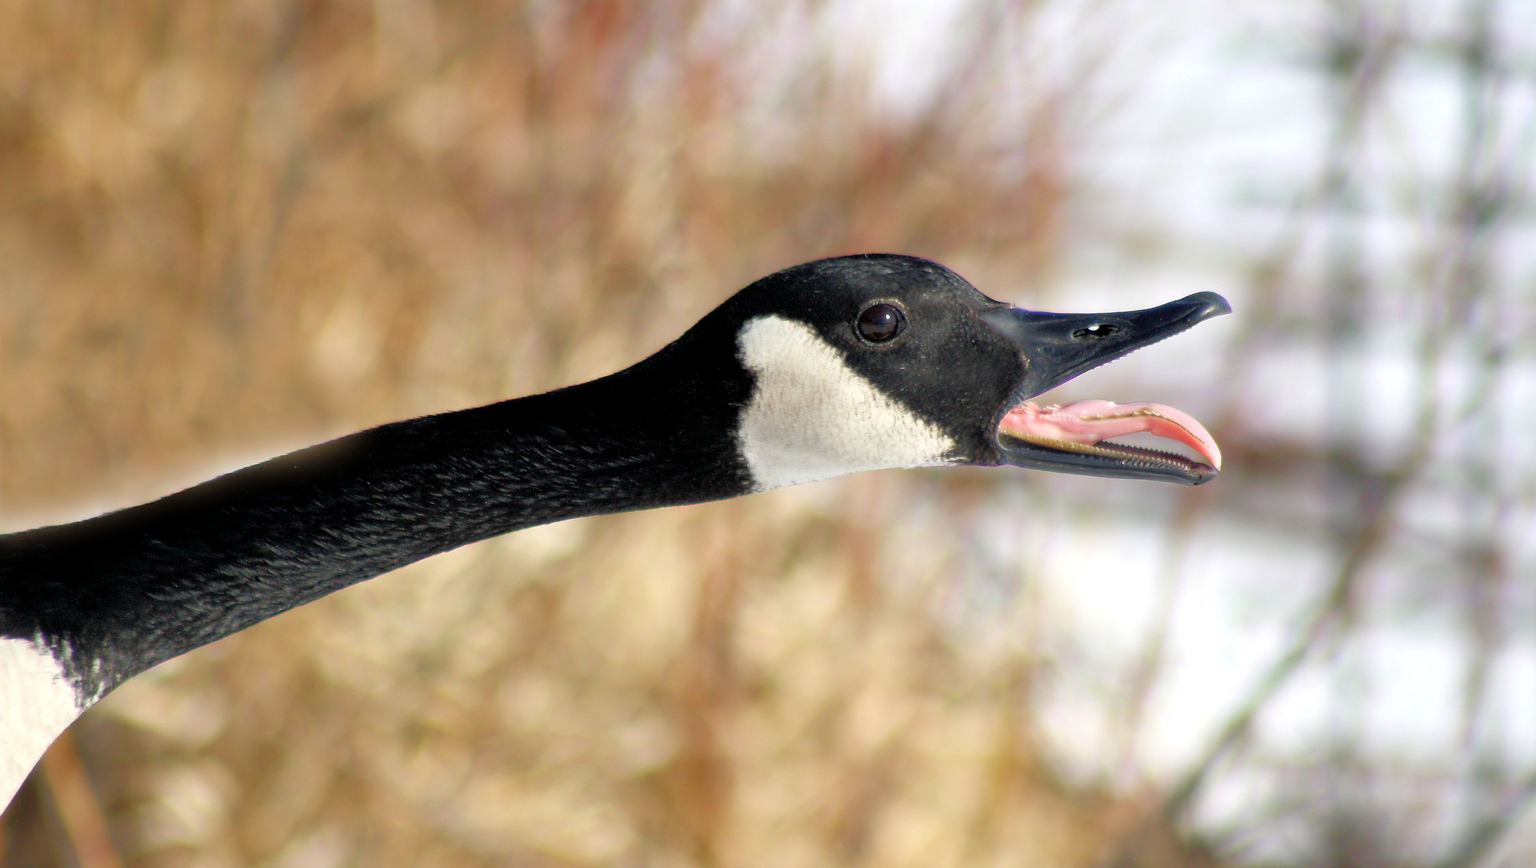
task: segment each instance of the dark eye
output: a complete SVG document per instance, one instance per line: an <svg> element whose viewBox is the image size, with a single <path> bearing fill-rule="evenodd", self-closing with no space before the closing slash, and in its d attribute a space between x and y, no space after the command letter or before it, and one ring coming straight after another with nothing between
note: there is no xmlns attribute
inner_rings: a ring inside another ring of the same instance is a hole
<svg viewBox="0 0 1536 868"><path fill-rule="evenodd" d="M897 337L906 327L906 317L896 305L882 303L870 306L861 313L857 321L857 330L861 337L872 343L885 343Z"/></svg>
<svg viewBox="0 0 1536 868"><path fill-rule="evenodd" d="M1119 330L1117 326L1110 324L1097 324L1084 328L1075 330L1072 334L1073 338L1080 341L1089 340L1098 340L1111 336Z"/></svg>

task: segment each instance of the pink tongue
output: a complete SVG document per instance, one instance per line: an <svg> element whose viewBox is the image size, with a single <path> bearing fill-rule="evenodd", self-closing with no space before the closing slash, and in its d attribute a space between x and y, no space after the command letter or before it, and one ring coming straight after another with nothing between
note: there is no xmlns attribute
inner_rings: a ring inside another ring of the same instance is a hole
<svg viewBox="0 0 1536 868"><path fill-rule="evenodd" d="M1187 414L1172 407L1151 403L1117 404L1104 400L1086 400L1058 407L1042 408L1030 402L1013 408L1002 420L1000 430L1022 436L1062 441L1076 444L1091 445L1110 438L1145 432L1184 443L1204 457L1218 471L1221 466L1221 453L1213 438L1200 423Z"/></svg>

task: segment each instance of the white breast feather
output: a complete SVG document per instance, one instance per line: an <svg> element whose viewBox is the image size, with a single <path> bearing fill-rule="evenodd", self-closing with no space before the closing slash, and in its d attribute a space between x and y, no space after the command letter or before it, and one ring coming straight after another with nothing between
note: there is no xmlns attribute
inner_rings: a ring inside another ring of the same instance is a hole
<svg viewBox="0 0 1536 868"><path fill-rule="evenodd" d="M16 638L0 638L0 812L5 807L47 748L81 712L75 692L64 678L63 670L46 648L35 642Z"/></svg>
<svg viewBox="0 0 1536 868"><path fill-rule="evenodd" d="M753 394L741 417L738 436L740 448L760 491L874 469L953 464L954 441L937 427L881 391L847 365L841 354L806 324L774 315L752 319L737 336L742 362L757 377Z"/></svg>

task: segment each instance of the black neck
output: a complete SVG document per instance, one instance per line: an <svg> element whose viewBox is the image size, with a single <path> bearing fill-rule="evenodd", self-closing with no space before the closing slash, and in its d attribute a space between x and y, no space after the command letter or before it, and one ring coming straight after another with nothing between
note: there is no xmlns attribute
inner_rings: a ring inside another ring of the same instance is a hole
<svg viewBox="0 0 1536 868"><path fill-rule="evenodd" d="M83 696L96 697L138 671L334 591L432 555L509 531L580 516L706 501L746 493L751 481L732 437L747 385L744 378L703 371L682 374L655 357L618 375L556 392L382 426L253 466L152 503L78 523L0 537L0 636L42 636L65 663Z"/></svg>

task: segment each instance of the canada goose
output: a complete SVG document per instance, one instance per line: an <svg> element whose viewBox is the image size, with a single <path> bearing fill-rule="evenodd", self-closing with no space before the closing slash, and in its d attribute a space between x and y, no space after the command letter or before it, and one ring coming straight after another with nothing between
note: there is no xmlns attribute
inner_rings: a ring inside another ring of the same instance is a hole
<svg viewBox="0 0 1536 868"><path fill-rule="evenodd" d="M4 806L51 741L86 708L135 673L296 606L428 556L507 532L573 517L716 500L870 469L963 464L1024 466L1065 472L1199 484L1220 469L1218 448L1199 423L1176 410L1152 404L1115 405L1101 400L1043 409L1026 400L1094 367L1231 310L1222 297L1206 292L1141 312L1079 315L1030 312L990 299L940 264L901 255L864 255L816 261L780 271L741 290L668 346L630 368L589 383L472 409L392 423L267 461L141 506L74 523L0 536L0 807ZM1183 441L1208 461L1099 441L1139 431Z"/></svg>

